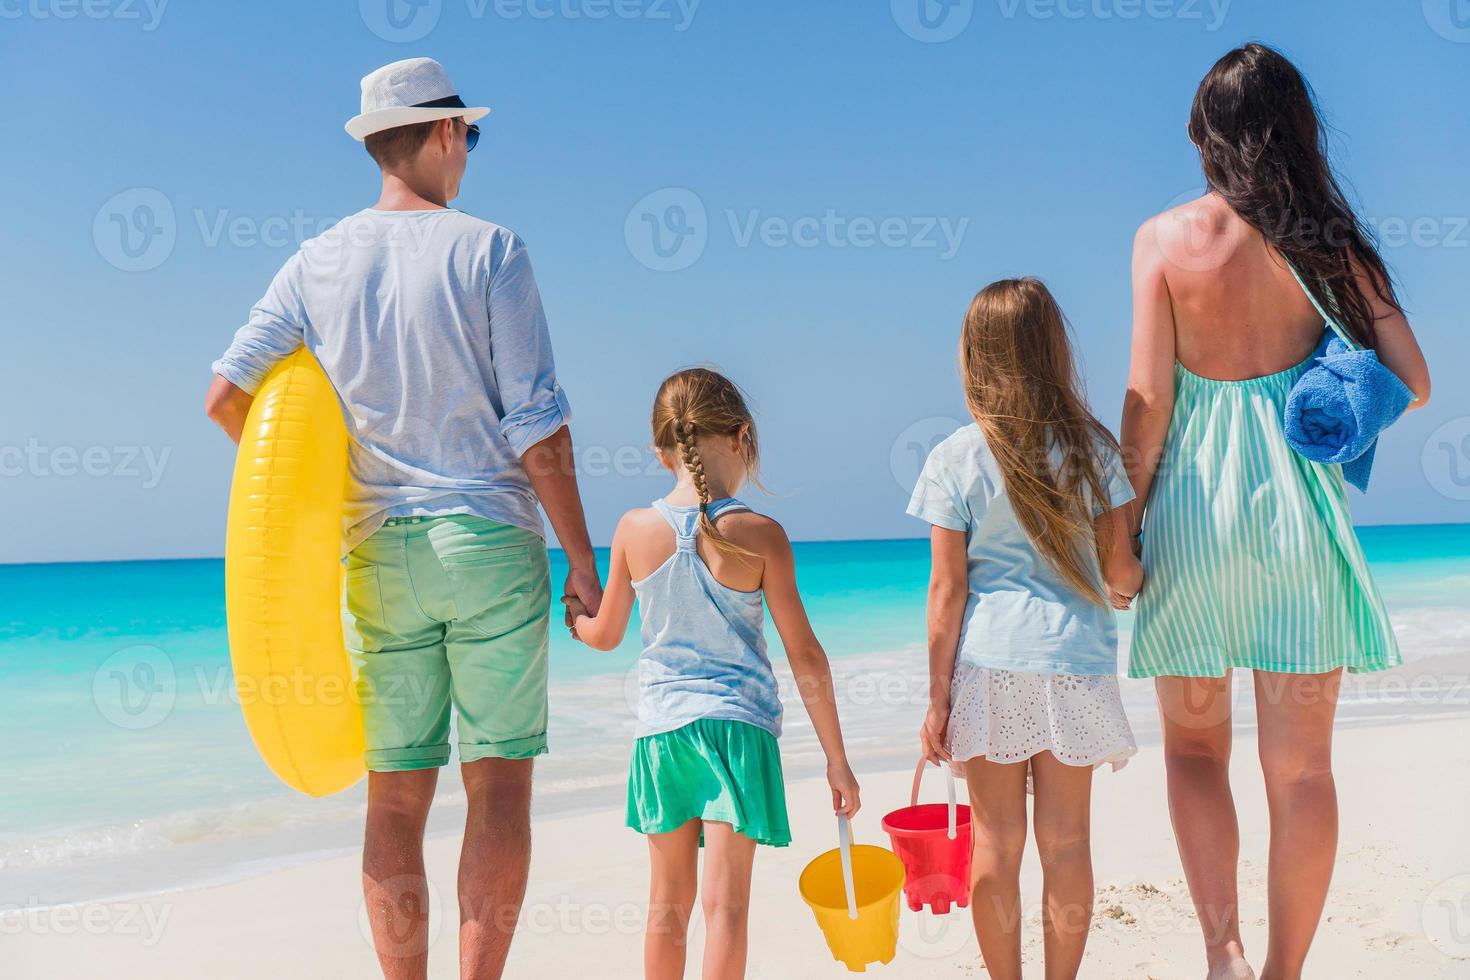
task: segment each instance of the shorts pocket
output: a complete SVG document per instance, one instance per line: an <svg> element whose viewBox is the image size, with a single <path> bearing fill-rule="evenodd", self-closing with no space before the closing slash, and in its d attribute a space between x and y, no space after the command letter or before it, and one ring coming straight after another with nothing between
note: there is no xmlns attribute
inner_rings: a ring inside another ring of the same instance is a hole
<svg viewBox="0 0 1470 980"><path fill-rule="evenodd" d="M444 568L453 590L457 624L482 637L497 638L518 629L536 616L535 603L538 598L546 603L549 588L548 565L544 549L532 549L525 545L483 549L444 559Z"/></svg>
<svg viewBox="0 0 1470 980"><path fill-rule="evenodd" d="M511 545L493 547L473 548L463 551L444 555L441 560L447 569L459 568L492 567L520 564L525 565L529 564L530 552L527 545Z"/></svg>
<svg viewBox="0 0 1470 980"><path fill-rule="evenodd" d="M371 649L371 644L383 635L384 611L378 565L366 565L346 570L344 605L348 644L365 651ZM357 639L353 642L354 633Z"/></svg>

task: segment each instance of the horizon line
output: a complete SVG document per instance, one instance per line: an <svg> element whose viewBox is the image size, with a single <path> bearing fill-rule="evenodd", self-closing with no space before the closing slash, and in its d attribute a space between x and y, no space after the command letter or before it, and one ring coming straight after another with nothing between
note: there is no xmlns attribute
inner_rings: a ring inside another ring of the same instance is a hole
<svg viewBox="0 0 1470 980"><path fill-rule="evenodd" d="M225 557L221 555L209 555L147 558L76 559L65 559L50 561L0 561L0 568L89 564L130 564L154 562L220 561ZM870 537L815 539L791 539L794 545L851 544L927 541L927 536ZM1470 527L1470 521L1458 522L1433 521L1429 522L1354 524L1354 529L1383 528L1393 528ZM595 552L607 552L610 545L593 546ZM563 548L548 546L548 553L564 553Z"/></svg>

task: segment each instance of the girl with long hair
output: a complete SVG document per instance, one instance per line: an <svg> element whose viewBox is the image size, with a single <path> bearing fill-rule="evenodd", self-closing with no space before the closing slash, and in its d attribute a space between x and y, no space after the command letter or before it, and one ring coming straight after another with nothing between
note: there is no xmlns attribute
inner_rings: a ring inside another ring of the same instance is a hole
<svg viewBox="0 0 1470 980"><path fill-rule="evenodd" d="M1340 466L1314 463L1292 452L1282 432L1284 401L1324 335L1323 310L1409 386L1421 407L1430 392L1427 369L1384 263L1334 175L1312 93L1294 65L1274 49L1250 43L1222 57L1199 85L1187 126L1207 179L1208 193L1144 223L1135 241L1133 347L1121 438L1137 497L1131 520L1149 582L1139 598L1130 658L1130 676L1154 678L1161 712L1171 814L1184 869L1204 935L1210 979L1255 977L1241 943L1237 894L1238 826L1229 780L1232 668L1253 670L1259 749L1270 811L1269 930L1262 980L1299 978L1325 902L1336 850L1337 814L1331 763L1331 735L1341 672L1384 670L1400 662L1394 634L1354 532Z"/></svg>
<svg viewBox="0 0 1470 980"><path fill-rule="evenodd" d="M1114 608L1126 608L1142 583L1142 570L1128 545L1125 505L1133 496L1115 439L1092 415L1083 396L1062 313L1042 282L1032 278L995 282L976 295L964 319L960 355L966 398L974 420L934 448L915 487L908 512L932 525L929 606L930 703L920 738L925 759L960 765L969 789L974 830L972 915L985 965L994 980L1018 980L1022 975L1018 870L1027 833L1027 783L1034 789L1034 830L1044 875L1044 947L1046 976L1054 980L1077 977L1091 919L1093 896L1089 821L1092 769L1107 762L1118 768L1136 750L1119 694Z"/></svg>

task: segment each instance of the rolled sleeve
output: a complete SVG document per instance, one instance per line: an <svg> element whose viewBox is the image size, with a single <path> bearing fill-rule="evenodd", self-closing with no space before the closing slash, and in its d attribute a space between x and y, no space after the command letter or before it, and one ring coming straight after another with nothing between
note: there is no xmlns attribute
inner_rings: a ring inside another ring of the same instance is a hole
<svg viewBox="0 0 1470 980"><path fill-rule="evenodd" d="M533 446L554 434L571 421L570 405L562 388L554 383L535 403L525 405L513 415L508 415L500 422L500 429L517 456L521 456Z"/></svg>
<svg viewBox="0 0 1470 980"><path fill-rule="evenodd" d="M503 413L498 428L518 457L571 422L570 404L557 382L548 325L530 261L522 241L507 232L498 267L493 271L488 297L490 340L495 387Z"/></svg>
<svg viewBox="0 0 1470 980"><path fill-rule="evenodd" d="M272 368L304 343L305 317L296 282L297 259L293 258L278 273L267 292L253 308L246 324L239 328L229 348L211 366L212 372L251 395L255 394Z"/></svg>

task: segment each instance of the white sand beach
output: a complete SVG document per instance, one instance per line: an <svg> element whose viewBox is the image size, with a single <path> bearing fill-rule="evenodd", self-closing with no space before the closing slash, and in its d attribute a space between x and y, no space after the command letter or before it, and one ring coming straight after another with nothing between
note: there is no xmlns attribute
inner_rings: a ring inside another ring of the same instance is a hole
<svg viewBox="0 0 1470 980"><path fill-rule="evenodd" d="M1343 725L1336 736L1337 770L1343 817L1339 861L1328 910L1308 966L1308 976L1343 980L1394 977L1434 980L1470 977L1470 839L1464 834L1470 747L1462 719ZM222 885L116 903L6 913L0 920L0 973L11 978L102 976L113 978L302 978L375 976L376 965L361 916L356 857L343 855ZM1094 845L1098 912L1082 976L1102 980L1180 980L1202 976L1202 955L1164 804L1164 775L1159 747L1146 744L1123 771L1099 773L1096 784ZM530 887L508 977L635 977L641 975L641 934L646 873L643 839L622 827L619 809L537 820ZM836 840L824 784L805 778L789 786L795 844L786 850L762 850L757 861L751 924L750 977L775 978L842 976L795 886L804 863ZM966 912L939 917L902 912L898 953L891 965L869 967L871 975L908 978L985 976ZM1242 814L1243 918L1248 949L1259 955L1265 943L1266 810L1249 729L1239 732L1235 759L1237 800ZM428 842L428 865L436 896L431 976L454 977L456 970L453 888L458 839L444 835ZM910 772L862 772L865 807L855 823L859 841L879 842L881 816L906 800ZM1039 868L1030 852L1023 881L1028 974L1040 976ZM690 963L697 963L702 931L695 918Z"/></svg>

